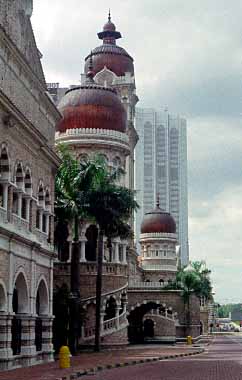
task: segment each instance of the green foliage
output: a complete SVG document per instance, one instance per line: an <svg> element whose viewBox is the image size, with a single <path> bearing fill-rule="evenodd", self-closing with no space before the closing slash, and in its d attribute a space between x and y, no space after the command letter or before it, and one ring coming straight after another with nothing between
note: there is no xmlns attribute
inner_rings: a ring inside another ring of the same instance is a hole
<svg viewBox="0 0 242 380"><path fill-rule="evenodd" d="M212 286L211 281L209 276L211 271L207 269L204 261L195 261L190 264L189 267L180 268L177 273L175 281L168 285L165 289L173 289L182 290L183 295L185 302L187 302L190 294L194 292L198 297L205 297L206 300L212 300Z"/></svg>
<svg viewBox="0 0 242 380"><path fill-rule="evenodd" d="M240 304L226 304L222 305L218 305L218 317L221 318L225 318L229 317L229 313L237 311L238 312L242 312L242 305Z"/></svg>

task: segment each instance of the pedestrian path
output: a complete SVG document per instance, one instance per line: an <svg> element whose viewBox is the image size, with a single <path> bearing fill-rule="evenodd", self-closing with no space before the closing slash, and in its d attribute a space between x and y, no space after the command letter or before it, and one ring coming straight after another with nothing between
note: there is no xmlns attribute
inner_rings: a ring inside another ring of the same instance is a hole
<svg viewBox="0 0 242 380"><path fill-rule="evenodd" d="M122 380L242 380L242 336L231 336L215 337L210 346L200 355L183 358L168 359L164 361L160 361L153 363L147 363L140 365L127 368L113 369L108 371L104 371L99 374L92 376L84 376L81 380L111 380L115 379Z"/></svg>
<svg viewBox="0 0 242 380"><path fill-rule="evenodd" d="M166 357L167 358L182 355L187 355L196 353L200 349L197 347L193 347L183 346L179 347L175 346L153 345L151 346L147 345L145 346L129 346L129 348L124 350L107 351L99 353L83 353L78 356L71 359L72 364L70 369L64 370L59 369L59 363L57 362L34 366L29 368L18 369L0 373L0 380L59 380L65 377L69 380L73 374L75 379L80 377L85 372L90 372L95 373L97 369L101 370L101 367L126 366L140 362L153 361Z"/></svg>

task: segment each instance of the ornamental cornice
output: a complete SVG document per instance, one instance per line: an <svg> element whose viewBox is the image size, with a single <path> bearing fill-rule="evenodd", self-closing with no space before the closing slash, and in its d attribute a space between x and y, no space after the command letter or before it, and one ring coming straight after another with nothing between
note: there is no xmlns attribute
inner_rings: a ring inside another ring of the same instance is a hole
<svg viewBox="0 0 242 380"><path fill-rule="evenodd" d="M53 150L48 146L46 137L39 131L35 127L23 114L15 105L4 93L0 87L0 104L5 108L7 113L10 113L11 117L15 118L19 123L25 127L27 132L31 135L31 138L35 139L36 143L38 143L45 154L56 166L56 167L60 165L60 160L59 158Z"/></svg>
<svg viewBox="0 0 242 380"><path fill-rule="evenodd" d="M90 145L94 144L103 146L107 145L110 146L110 145L126 151L126 154L129 154L130 152L129 140L127 135L123 133L111 130L100 129L82 128L78 129L69 129L64 133L56 132L56 136L55 139L56 143L63 142L69 144Z"/></svg>
<svg viewBox="0 0 242 380"><path fill-rule="evenodd" d="M16 45L7 34L1 25L0 26L0 40L3 46L8 49L11 55L15 59L22 69L24 69L27 74L29 77L30 81L33 81L35 86L36 86L41 93L43 101L48 109L51 108L51 112L54 112L55 114L56 121L58 121L62 116L53 102L50 98L47 93L47 88L45 84L41 82L41 81L32 69L30 64L26 59L23 54Z"/></svg>
<svg viewBox="0 0 242 380"><path fill-rule="evenodd" d="M171 233L142 233L144 234L140 234L140 241L151 240L171 240L176 241L177 239L177 234Z"/></svg>

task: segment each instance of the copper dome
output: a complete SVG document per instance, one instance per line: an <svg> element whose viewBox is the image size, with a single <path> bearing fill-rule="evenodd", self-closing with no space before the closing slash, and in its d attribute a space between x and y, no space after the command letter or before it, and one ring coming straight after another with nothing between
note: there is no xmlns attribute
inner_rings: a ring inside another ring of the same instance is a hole
<svg viewBox="0 0 242 380"><path fill-rule="evenodd" d="M155 209L145 214L143 221L141 225L141 233L176 233L176 224L174 218L167 212L163 211L158 205Z"/></svg>
<svg viewBox="0 0 242 380"><path fill-rule="evenodd" d="M94 82L90 83L87 82L85 85L69 90L62 99L58 107L63 116L63 117L57 126L57 131L62 133L69 129L87 128L112 130L125 133L126 129L126 123L127 117L125 109L121 101L115 91L109 88L103 87L96 84Z"/></svg>
<svg viewBox="0 0 242 380"><path fill-rule="evenodd" d="M113 72L118 76L124 76L127 71L133 75L134 75L134 68L133 59L126 51L126 50L116 45L116 40L122 37L121 36L120 32L116 31L116 26L111 21L111 17L109 12L108 22L104 26L102 32L98 33L99 39L103 40L103 45L97 47L92 51L93 65L93 70L96 75L100 71L105 67L106 67ZM85 59L85 73L87 73L90 62L90 53Z"/></svg>

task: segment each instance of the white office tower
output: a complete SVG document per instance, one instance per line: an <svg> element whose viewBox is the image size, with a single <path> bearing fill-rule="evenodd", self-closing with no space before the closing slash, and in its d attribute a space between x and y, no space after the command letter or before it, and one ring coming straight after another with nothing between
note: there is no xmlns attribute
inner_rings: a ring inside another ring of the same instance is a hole
<svg viewBox="0 0 242 380"><path fill-rule="evenodd" d="M140 225L145 213L151 210L155 206L156 202L157 194L159 194L161 208L171 213L176 221L176 225L179 245L176 249L182 265L187 265L189 258L188 233L188 208L187 185L187 151L186 120L177 116L172 116L166 111L156 111L153 109L148 109L136 108L136 122L135 126L139 136L139 141L136 147L135 156L135 187L137 191L137 198L140 208L136 214L135 229L135 235L137 247L139 251L139 243Z"/></svg>

